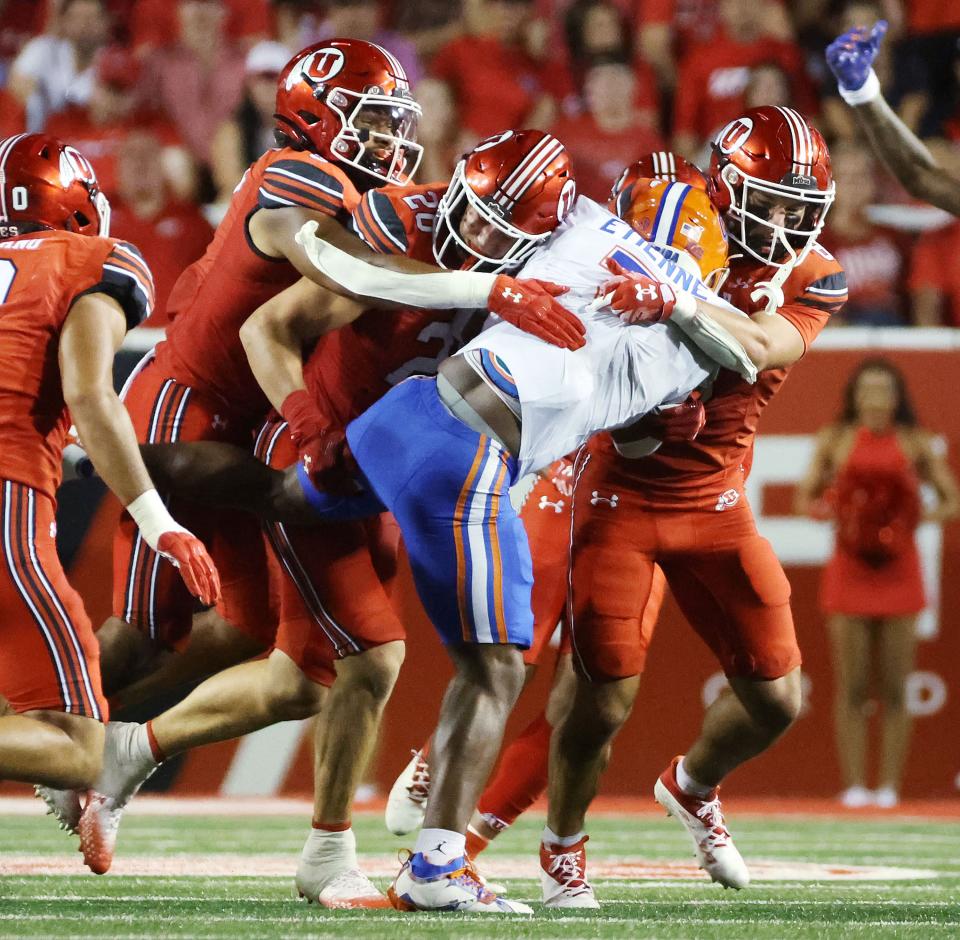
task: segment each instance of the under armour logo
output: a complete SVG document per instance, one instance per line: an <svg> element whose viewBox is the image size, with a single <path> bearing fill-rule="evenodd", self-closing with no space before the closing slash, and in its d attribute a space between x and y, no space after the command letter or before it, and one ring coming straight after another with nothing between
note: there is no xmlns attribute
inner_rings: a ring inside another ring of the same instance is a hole
<svg viewBox="0 0 960 940"><path fill-rule="evenodd" d="M715 508L716 511L721 511L734 506L739 502L740 494L738 490L731 488L720 494Z"/></svg>
<svg viewBox="0 0 960 940"><path fill-rule="evenodd" d="M518 291L513 291L510 287L505 287L503 290L502 295L504 299L509 300L515 303L520 303L524 294Z"/></svg>
<svg viewBox="0 0 960 940"><path fill-rule="evenodd" d="M601 503L606 503L613 509L617 508L619 500L619 495L614 493L609 497L601 496L598 491L594 490L590 500L591 505L597 506Z"/></svg>
<svg viewBox="0 0 960 940"><path fill-rule="evenodd" d="M215 430L225 430L228 425L228 421L218 414L214 414L212 421L212 425Z"/></svg>
<svg viewBox="0 0 960 940"><path fill-rule="evenodd" d="M638 301L651 300L651 301L656 300L658 293L657 289L654 285L646 286L639 284L635 285L636 296Z"/></svg>
<svg viewBox="0 0 960 940"><path fill-rule="evenodd" d="M546 495L542 495L539 501L538 508L542 510L549 507L553 508L554 512L558 514L561 513L564 507L564 500L550 501Z"/></svg>

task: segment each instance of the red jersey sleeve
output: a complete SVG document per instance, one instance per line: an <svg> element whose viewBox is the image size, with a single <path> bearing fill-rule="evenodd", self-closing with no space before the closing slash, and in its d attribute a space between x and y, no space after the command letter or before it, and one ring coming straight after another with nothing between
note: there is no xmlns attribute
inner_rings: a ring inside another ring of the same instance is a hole
<svg viewBox="0 0 960 940"><path fill-rule="evenodd" d="M846 276L839 262L822 247L816 246L801 266L787 281L785 293L789 299L777 312L791 323L801 335L806 350L826 325L832 315L839 313L848 298Z"/></svg>
<svg viewBox="0 0 960 940"><path fill-rule="evenodd" d="M128 330L140 324L152 314L155 303L155 287L151 272L138 249L131 242L116 242L103 262L100 281L81 292L78 297L86 294L103 293L115 299L120 305L126 317Z"/></svg>
<svg viewBox="0 0 960 940"><path fill-rule="evenodd" d="M344 185L344 180L333 173L330 164L322 165L307 155L293 155L288 152L284 157L269 164L264 170L258 193L258 208L272 209L296 206L335 217L345 210L350 213L355 205L351 197L353 189Z"/></svg>
<svg viewBox="0 0 960 940"><path fill-rule="evenodd" d="M370 190L362 196L352 217L352 229L373 249L383 254L402 254L432 262L432 237L434 218L446 184L433 184L405 187L390 186L377 190Z"/></svg>

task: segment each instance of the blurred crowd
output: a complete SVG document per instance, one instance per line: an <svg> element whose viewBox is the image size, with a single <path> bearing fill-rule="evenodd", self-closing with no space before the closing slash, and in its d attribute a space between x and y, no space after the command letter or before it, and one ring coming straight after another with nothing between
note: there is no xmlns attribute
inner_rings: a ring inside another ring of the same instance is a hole
<svg viewBox="0 0 960 940"><path fill-rule="evenodd" d="M244 168L271 145L275 78L293 52L328 35L370 39L389 48L405 67L424 112L418 137L426 149L419 180L448 178L460 153L491 132L522 126L550 129L572 153L581 193L603 200L621 168L651 149L669 147L703 165L709 158L708 139L744 107L786 103L812 115L831 145L839 193L822 239L846 268L851 299L841 319L843 324L960 326L960 267L951 263L960 251L960 224L935 210L915 205L871 157L825 66L822 49L841 30L885 18L892 26L876 68L886 96L904 121L928 141L944 165L960 176L960 3L955 0L804 0L386 0L0 0L0 133L46 129L77 147L91 160L115 209L113 233L138 244L155 272L158 289L157 323L163 323L163 303L179 271L201 254Z"/></svg>

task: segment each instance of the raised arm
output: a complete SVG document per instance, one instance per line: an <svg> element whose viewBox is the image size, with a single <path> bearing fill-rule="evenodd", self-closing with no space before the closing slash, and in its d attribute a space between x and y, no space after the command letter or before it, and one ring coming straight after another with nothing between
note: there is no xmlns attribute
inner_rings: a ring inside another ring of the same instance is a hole
<svg viewBox="0 0 960 940"><path fill-rule="evenodd" d="M207 604L215 603L219 595L219 579L214 565L201 542L173 520L156 491L140 455L135 432L129 416L113 387L113 359L126 334L126 316L118 301L103 292L82 296L74 302L65 320L59 343L59 362L64 398L85 448L99 474L134 518L148 544L178 567L189 590Z"/></svg>
<svg viewBox="0 0 960 940"><path fill-rule="evenodd" d="M853 29L843 34L827 47L826 60L837 79L841 97L852 107L858 122L866 133L875 151L910 194L955 215L960 215L960 181L939 165L927 147L898 117L882 95L878 79L872 65L887 28L886 21L879 21L869 32L864 28Z"/></svg>

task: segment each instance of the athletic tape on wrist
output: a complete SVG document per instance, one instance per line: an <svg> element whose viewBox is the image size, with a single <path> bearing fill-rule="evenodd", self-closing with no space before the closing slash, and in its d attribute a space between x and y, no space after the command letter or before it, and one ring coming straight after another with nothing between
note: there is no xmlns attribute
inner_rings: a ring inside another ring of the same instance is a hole
<svg viewBox="0 0 960 940"><path fill-rule="evenodd" d="M178 524L169 513L161 498L155 489L150 489L145 492L129 503L126 509L136 523L144 539L152 549L156 550L159 539L163 533L171 531L187 531Z"/></svg>
<svg viewBox="0 0 960 940"><path fill-rule="evenodd" d="M859 89L853 90L844 89L842 86L838 86L840 96L848 105L857 106L869 103L878 97L881 93L880 83L875 71L871 68L865 82Z"/></svg>

